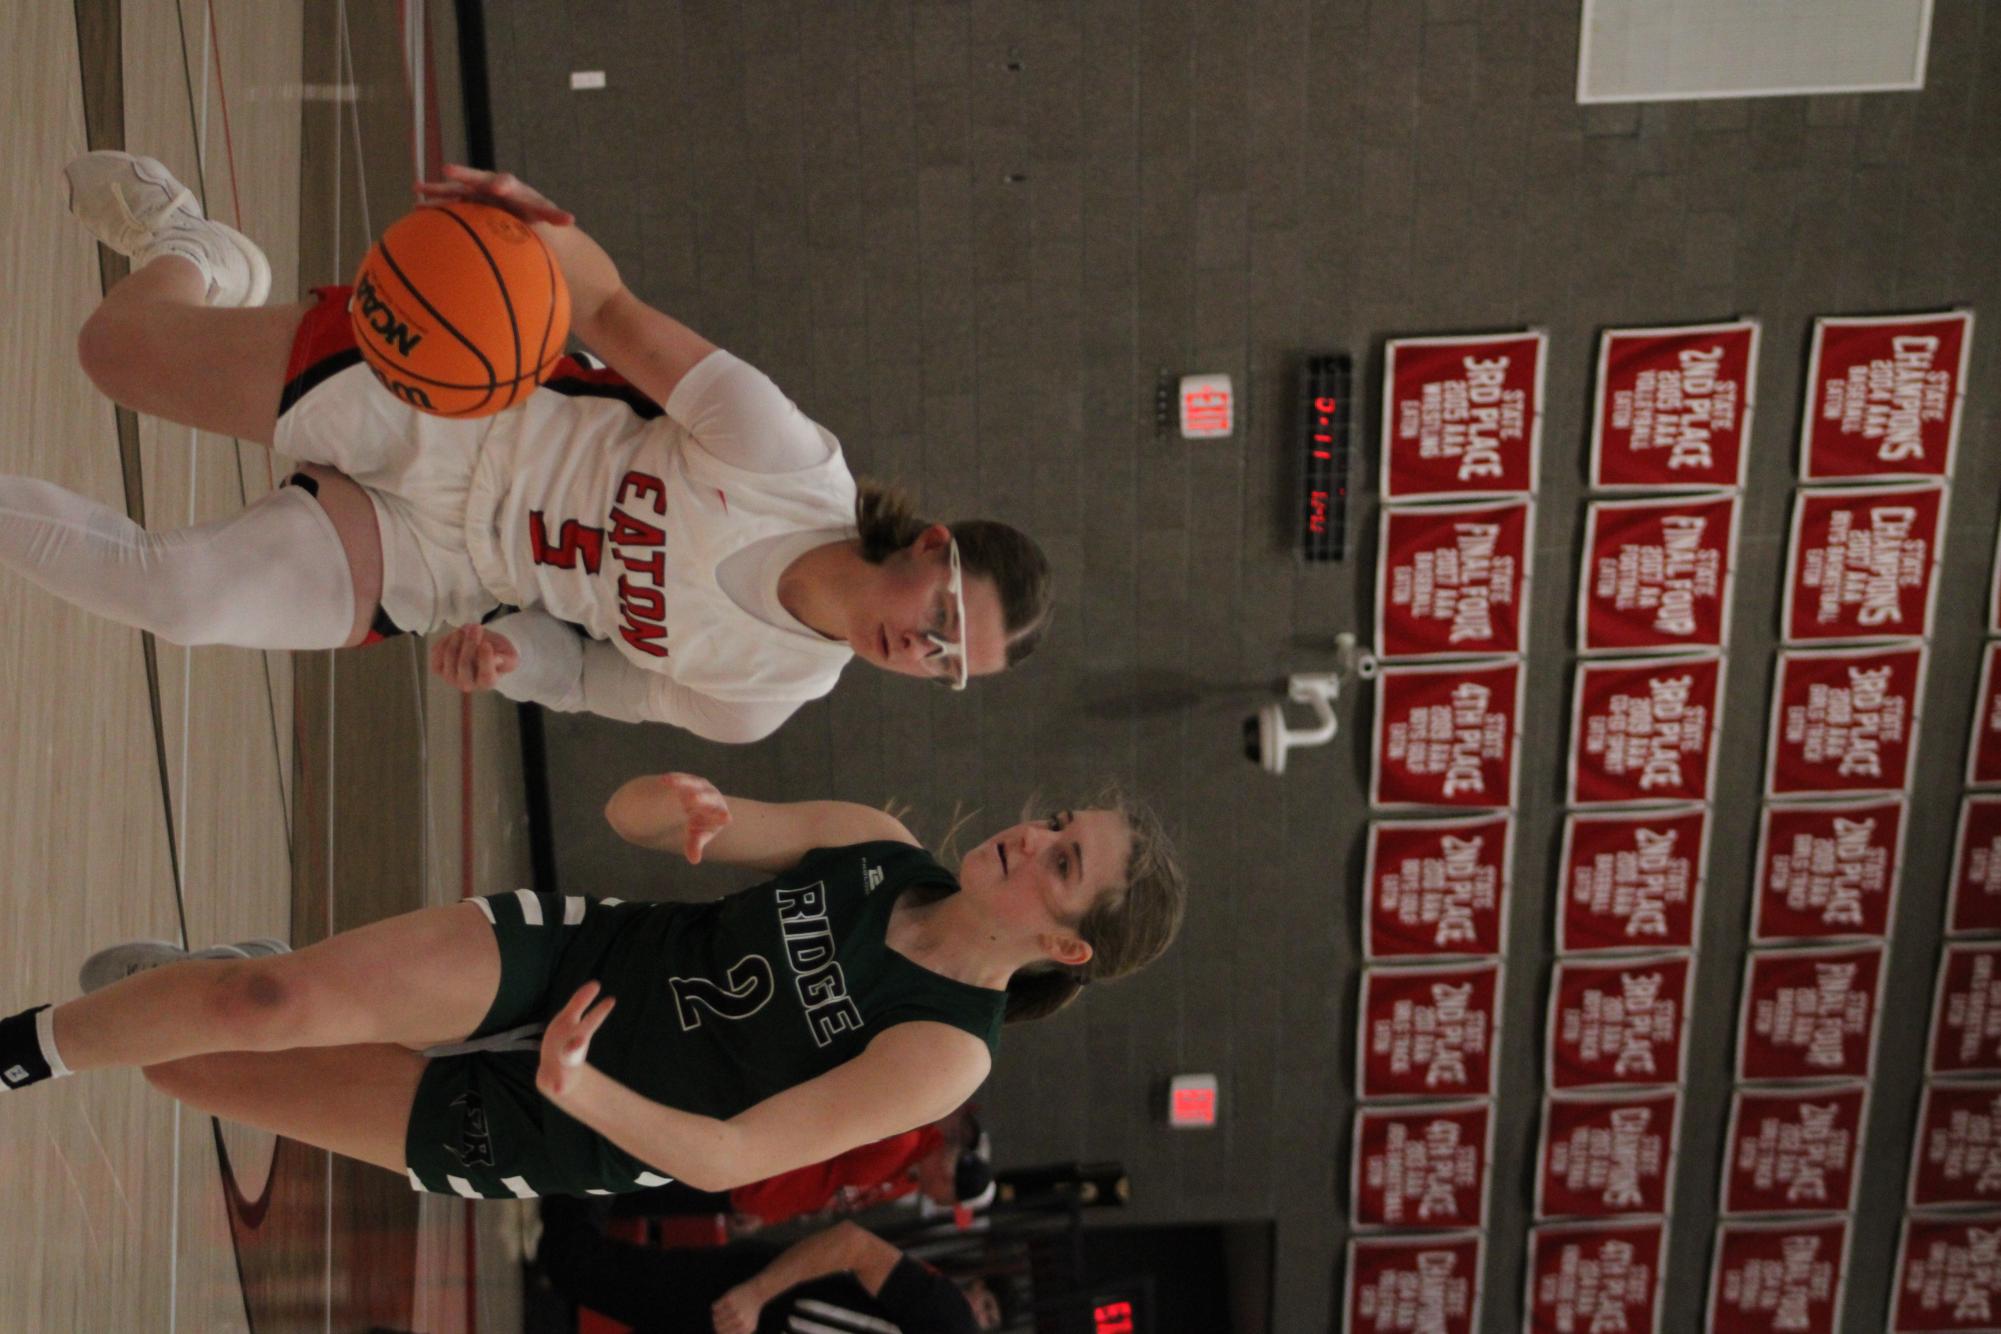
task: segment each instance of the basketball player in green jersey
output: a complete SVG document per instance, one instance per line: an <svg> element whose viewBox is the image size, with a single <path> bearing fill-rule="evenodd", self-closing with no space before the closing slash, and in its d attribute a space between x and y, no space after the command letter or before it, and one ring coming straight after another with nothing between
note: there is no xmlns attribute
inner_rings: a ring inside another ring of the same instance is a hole
<svg viewBox="0 0 2001 1334"><path fill-rule="evenodd" d="M119 946L86 964L84 998L0 1019L0 1092L78 1070L138 1064L155 1086L195 1107L406 1174L417 1189L479 1197L619 1193L677 1178L701 1190L727 1190L935 1120L961 1104L988 1075L1001 1023L1053 1013L1089 981L1127 975L1162 953L1179 925L1185 884L1155 820L1123 805L1063 812L1001 831L945 871L890 814L838 801L778 804L724 798L704 780L676 774L631 780L608 803L607 819L629 841L767 871L771 879L710 904L630 903L518 892L389 918L286 955L188 960L171 946Z"/></svg>

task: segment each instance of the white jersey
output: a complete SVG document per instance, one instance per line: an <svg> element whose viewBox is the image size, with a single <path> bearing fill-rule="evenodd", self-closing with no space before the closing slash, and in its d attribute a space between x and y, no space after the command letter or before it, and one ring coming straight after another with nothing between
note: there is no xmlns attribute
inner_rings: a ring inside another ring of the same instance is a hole
<svg viewBox="0 0 2001 1334"><path fill-rule="evenodd" d="M629 667L664 675L684 689L726 704L796 706L830 691L852 652L782 614L767 620L740 605L718 581L718 567L731 555L773 537L821 530L834 539L852 535L856 487L835 437L804 416L761 372L718 350L684 375L664 409L610 375L574 377L540 388L523 404L495 419L475 465L466 512L467 551L483 583L502 603L541 610L610 645ZM622 704L586 699L548 702L629 717L680 719L671 705L635 698L627 682ZM592 645L599 672L616 671Z"/></svg>

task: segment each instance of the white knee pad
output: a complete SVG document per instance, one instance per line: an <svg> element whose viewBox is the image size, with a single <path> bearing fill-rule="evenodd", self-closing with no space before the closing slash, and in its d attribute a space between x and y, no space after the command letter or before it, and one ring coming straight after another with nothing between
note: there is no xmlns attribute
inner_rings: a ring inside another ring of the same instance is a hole
<svg viewBox="0 0 2001 1334"><path fill-rule="evenodd" d="M85 609L182 645L226 644L249 648L307 650L340 647L352 631L355 604L348 561L332 522L314 497L295 487L282 488L235 515L196 527L163 533L148 532L115 510L36 479L0 476L0 561L49 591Z"/></svg>

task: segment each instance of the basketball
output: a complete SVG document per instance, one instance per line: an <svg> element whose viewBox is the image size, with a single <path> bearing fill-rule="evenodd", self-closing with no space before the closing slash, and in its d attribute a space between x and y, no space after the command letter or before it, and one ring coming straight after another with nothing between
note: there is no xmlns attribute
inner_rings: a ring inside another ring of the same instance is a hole
<svg viewBox="0 0 2001 1334"><path fill-rule="evenodd" d="M349 313L359 350L378 380L394 395L420 410L451 418L479 418L502 411L529 393L550 371L563 350L569 327L570 295L554 258L532 227L500 208L477 203L452 202L418 208L392 225L366 255L355 278Z"/></svg>

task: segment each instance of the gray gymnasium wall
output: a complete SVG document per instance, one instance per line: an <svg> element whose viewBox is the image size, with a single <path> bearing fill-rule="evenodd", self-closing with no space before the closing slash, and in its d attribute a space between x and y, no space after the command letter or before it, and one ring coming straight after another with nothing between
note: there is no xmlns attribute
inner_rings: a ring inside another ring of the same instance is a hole
<svg viewBox="0 0 2001 1334"><path fill-rule="evenodd" d="M1905 891L1895 925L1862 1208L1849 1275L1851 1329L1879 1327L1908 1141L1976 650L1975 593L1987 578L2001 477L1994 405L2001 400L2001 11L1973 0L1940 0L1924 93L1586 108L1573 104L1578 0L1145 0L704 4L641 0L488 0L499 157L579 213L643 295L768 371L871 472L906 480L941 515L995 514L1040 535L1063 580L1055 635L1026 668L958 698L861 670L765 745L726 751L669 731L552 716L549 737L558 869L568 891L694 893L730 883L618 847L597 815L612 787L634 772L684 766L752 796L909 800L920 833L941 831L958 797L1003 824L1032 791L1074 792L1107 775L1134 781L1182 831L1197 890L1183 941L1167 962L1046 1025L1012 1032L984 1101L1008 1161L1119 1157L1131 1166L1143 1220L1278 1219L1277 1329L1328 1328L1342 1245L1365 757L1355 743L1301 755L1281 782L1239 757L1239 723L1283 671L1326 667L1335 633L1364 623L1370 560L1305 570L1287 553L1286 378L1300 349L1345 349L1373 368L1385 335L1541 325L1551 340L1518 850L1485 1327L1515 1325L1550 949L1545 887L1555 865L1590 366L1600 326L1755 314L1765 327L1756 434L1743 522L1709 899L1704 907L1667 1326L1689 1329L1705 1272L1744 916L1794 440L1810 315L1970 304L1981 310L1931 665ZM1159 367L1229 371L1249 384L1247 429L1225 445L1155 439L1149 416ZM1223 1129L1176 1136L1154 1121L1157 1081L1182 1069L1223 1076ZM607 91L570 93L570 69L605 69ZM1367 552L1372 504L1354 513Z"/></svg>

